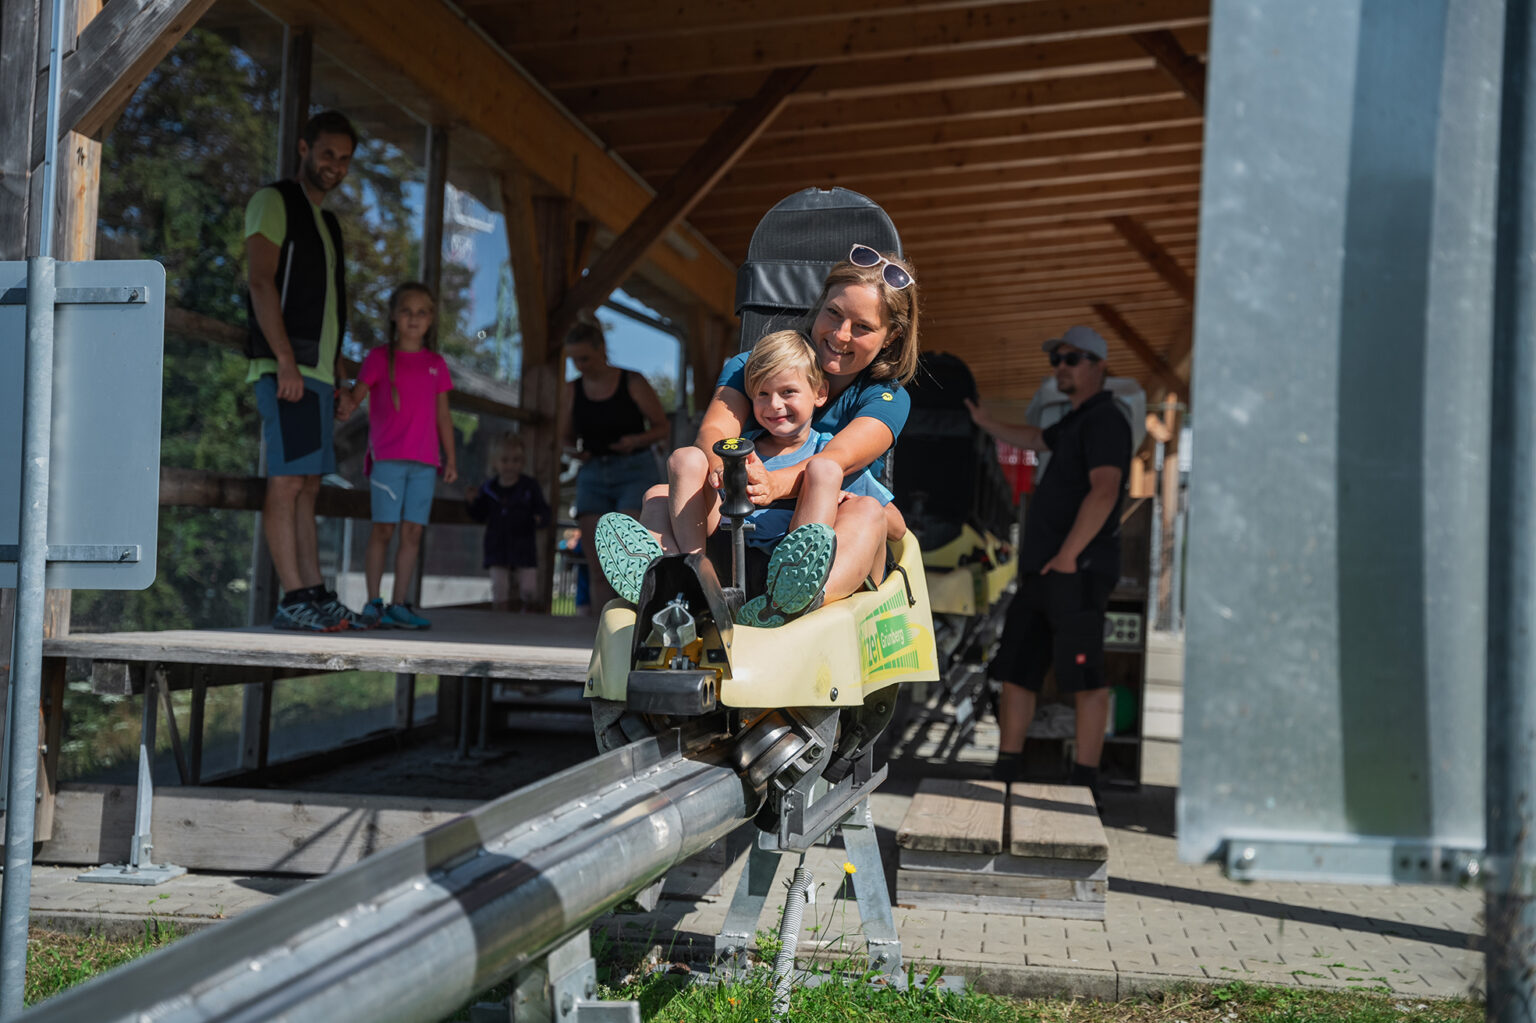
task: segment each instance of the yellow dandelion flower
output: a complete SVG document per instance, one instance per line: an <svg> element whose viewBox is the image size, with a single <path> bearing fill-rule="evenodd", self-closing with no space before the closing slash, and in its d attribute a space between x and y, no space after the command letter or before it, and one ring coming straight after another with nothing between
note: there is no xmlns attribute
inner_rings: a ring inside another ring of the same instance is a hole
<svg viewBox="0 0 1536 1023"><path fill-rule="evenodd" d="M856 873L857 867L851 862L845 862L843 866L845 873L850 874Z"/></svg>

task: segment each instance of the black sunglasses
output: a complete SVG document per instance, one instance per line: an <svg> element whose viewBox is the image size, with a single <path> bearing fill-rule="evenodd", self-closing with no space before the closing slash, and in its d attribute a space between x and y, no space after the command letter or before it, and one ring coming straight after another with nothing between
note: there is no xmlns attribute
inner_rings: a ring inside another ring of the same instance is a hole
<svg viewBox="0 0 1536 1023"><path fill-rule="evenodd" d="M853 244L848 258L851 263L862 268L871 268L883 264L882 277L886 284L897 290L902 290L912 284L912 278L904 269L893 263L873 248L862 244Z"/></svg>
<svg viewBox="0 0 1536 1023"><path fill-rule="evenodd" d="M1082 360L1086 359L1091 363L1097 363L1100 359L1091 353L1075 351L1065 353L1055 350L1049 353L1049 362L1052 367L1057 367L1064 364L1069 367L1076 367Z"/></svg>

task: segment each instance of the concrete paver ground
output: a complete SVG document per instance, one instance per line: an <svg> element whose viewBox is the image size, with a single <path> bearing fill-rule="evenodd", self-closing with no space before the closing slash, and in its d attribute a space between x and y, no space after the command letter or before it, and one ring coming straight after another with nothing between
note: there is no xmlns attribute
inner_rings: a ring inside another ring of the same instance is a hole
<svg viewBox="0 0 1536 1023"><path fill-rule="evenodd" d="M1022 995L1078 995L1116 999L1186 981L1208 984L1239 980L1253 983L1379 989L1425 997L1478 996L1482 989L1482 893L1475 889L1229 881L1214 864L1179 863L1174 835L1179 746L1175 741L1148 740L1143 747L1143 785L1138 791L1110 790L1104 797L1103 816L1111 850L1106 920L1099 922L897 907L894 912L906 959L924 972L936 964L985 990ZM191 875L152 889L77 883L78 869L37 867L31 903L36 925L139 932L149 918L165 919L188 930L216 924L306 884L303 879ZM996 730L983 721L970 743L943 754L943 765L913 756L893 762L892 778L870 799L890 889L894 891L896 856L894 837L918 781L926 772L979 776L992 760ZM654 912L612 915L603 922L621 940L655 947L675 960L706 954L725 917L727 897L696 902L665 899ZM856 902L842 898L844 854L838 846L815 849L808 859L819 889L801 937L801 952L837 961L862 950ZM776 932L783 896L769 898L758 928ZM745 861L745 853L725 873L723 890L729 896ZM774 891L781 894L794 864L785 856Z"/></svg>

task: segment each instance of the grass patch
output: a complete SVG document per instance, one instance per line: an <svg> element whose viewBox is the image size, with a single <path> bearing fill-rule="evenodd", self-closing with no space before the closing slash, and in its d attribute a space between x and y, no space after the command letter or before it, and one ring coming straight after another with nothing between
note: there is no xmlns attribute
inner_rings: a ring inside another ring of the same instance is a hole
<svg viewBox="0 0 1536 1023"><path fill-rule="evenodd" d="M148 921L141 936L130 939L112 939L96 934L67 934L34 928L29 932L25 1001L29 1005L80 984L99 974L171 943L181 936L180 930L172 924L158 921Z"/></svg>

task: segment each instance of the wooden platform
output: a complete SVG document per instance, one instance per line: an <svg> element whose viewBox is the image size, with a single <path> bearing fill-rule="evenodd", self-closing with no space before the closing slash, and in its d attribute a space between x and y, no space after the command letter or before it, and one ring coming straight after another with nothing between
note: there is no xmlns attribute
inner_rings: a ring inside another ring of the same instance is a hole
<svg viewBox="0 0 1536 1023"><path fill-rule="evenodd" d="M904 905L1032 916L1104 919L1107 882L1108 841L1087 789L1079 787L928 778L921 783L898 832L897 902Z"/></svg>
<svg viewBox="0 0 1536 1023"><path fill-rule="evenodd" d="M596 633L596 618L522 615L484 610L424 609L434 627L420 632L393 630L324 634L285 632L263 627L220 630L178 630L159 632L79 633L45 641L43 656L83 658L95 661L277 668L321 672L353 670L583 683Z"/></svg>

